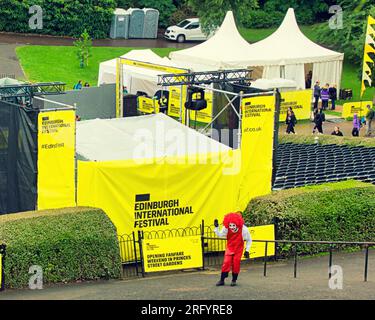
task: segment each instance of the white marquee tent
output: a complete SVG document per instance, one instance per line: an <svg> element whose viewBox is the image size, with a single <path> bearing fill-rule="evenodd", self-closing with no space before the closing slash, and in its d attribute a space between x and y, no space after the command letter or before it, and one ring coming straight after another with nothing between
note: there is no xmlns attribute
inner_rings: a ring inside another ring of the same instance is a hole
<svg viewBox="0 0 375 320"><path fill-rule="evenodd" d="M230 148L196 131L161 113L134 117L111 119L97 119L77 122L77 132L76 149L79 156L85 160L96 161L124 160L125 159L149 159L163 157L173 157L197 154L215 153L230 150Z"/></svg>
<svg viewBox="0 0 375 320"><path fill-rule="evenodd" d="M155 93L159 89L157 85L158 75L162 74L163 72L155 70L136 67L128 65L123 65L123 73L124 85L127 86L129 92L134 94L138 91L143 91L151 95ZM143 50L133 50L121 56L121 58L125 58L137 61L144 62L166 66L177 66L166 57L161 57L148 48ZM116 68L117 58L100 63L99 69L98 85L112 83L116 83Z"/></svg>
<svg viewBox="0 0 375 320"><path fill-rule="evenodd" d="M241 37L236 27L232 12L228 12L220 28L214 36L203 43L191 48L170 53L171 60L181 65L190 63L203 64L209 69L249 68L256 67L263 67L263 78L272 79L280 77L296 81L298 88L305 88L305 64L312 64L313 70L313 82L319 79L321 83L340 84L343 58L343 54L322 47L308 39L299 28L292 8L290 8L279 28L271 35L265 39L251 45Z"/></svg>

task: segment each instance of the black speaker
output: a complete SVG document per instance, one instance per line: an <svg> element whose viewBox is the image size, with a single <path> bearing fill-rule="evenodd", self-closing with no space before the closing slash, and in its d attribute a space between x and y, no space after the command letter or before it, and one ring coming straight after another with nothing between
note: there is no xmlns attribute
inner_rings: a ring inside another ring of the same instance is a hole
<svg viewBox="0 0 375 320"><path fill-rule="evenodd" d="M205 98L205 94L204 89L193 87L189 87L188 90L187 96L187 100L185 103L185 107L186 109L198 111L207 108L207 101L203 98ZM194 99L193 97L194 93L196 95Z"/></svg>
<svg viewBox="0 0 375 320"><path fill-rule="evenodd" d="M138 115L137 108L137 95L129 94L123 96L123 116L125 117L136 116Z"/></svg>

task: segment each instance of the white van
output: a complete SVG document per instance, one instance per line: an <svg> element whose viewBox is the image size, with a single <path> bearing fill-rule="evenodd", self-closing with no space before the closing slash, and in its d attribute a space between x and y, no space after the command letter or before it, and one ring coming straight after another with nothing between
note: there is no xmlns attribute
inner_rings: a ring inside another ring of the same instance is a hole
<svg viewBox="0 0 375 320"><path fill-rule="evenodd" d="M202 31L200 27L200 23L198 18L190 18L180 22L176 25L168 27L165 32L164 37L169 40L177 41L177 42L181 43L185 41L198 40L206 40L209 38Z"/></svg>

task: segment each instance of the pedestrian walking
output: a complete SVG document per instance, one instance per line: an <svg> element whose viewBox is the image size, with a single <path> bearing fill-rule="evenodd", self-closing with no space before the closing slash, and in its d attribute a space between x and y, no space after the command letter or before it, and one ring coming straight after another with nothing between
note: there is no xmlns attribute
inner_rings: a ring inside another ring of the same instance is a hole
<svg viewBox="0 0 375 320"><path fill-rule="evenodd" d="M353 123L352 136L354 137L358 137L360 132L361 124L360 118L359 120L357 113L356 115L356 112L353 116Z"/></svg>
<svg viewBox="0 0 375 320"><path fill-rule="evenodd" d="M315 125L313 129L313 135L317 129L319 134L323 134L323 123L325 120L325 115L321 107L319 107L314 113L314 121Z"/></svg>
<svg viewBox="0 0 375 320"><path fill-rule="evenodd" d="M317 110L318 109L318 105L321 92L320 83L319 81L315 81L317 82L315 83L313 92L314 98L315 99L314 102L314 110Z"/></svg>
<svg viewBox="0 0 375 320"><path fill-rule="evenodd" d="M286 133L288 134L292 133L295 134L295 132L294 128L297 122L297 120L293 111L292 108L288 108L286 119L286 126L287 124Z"/></svg>
<svg viewBox="0 0 375 320"><path fill-rule="evenodd" d="M337 99L337 90L336 85L331 85L333 86L329 87L329 97L331 101L331 110L335 110L335 103Z"/></svg>
<svg viewBox="0 0 375 320"><path fill-rule="evenodd" d="M366 136L370 136L372 133L372 121L374 120L375 116L375 111L372 107L371 105L367 105L367 109L368 109L366 116L366 121L367 125Z"/></svg>
<svg viewBox="0 0 375 320"><path fill-rule="evenodd" d="M78 90L82 89L82 80L79 80L78 83L75 84L73 88L74 90Z"/></svg>
<svg viewBox="0 0 375 320"><path fill-rule="evenodd" d="M322 109L324 110L328 109L329 95L329 86L327 83L321 90L320 95L322 102Z"/></svg>

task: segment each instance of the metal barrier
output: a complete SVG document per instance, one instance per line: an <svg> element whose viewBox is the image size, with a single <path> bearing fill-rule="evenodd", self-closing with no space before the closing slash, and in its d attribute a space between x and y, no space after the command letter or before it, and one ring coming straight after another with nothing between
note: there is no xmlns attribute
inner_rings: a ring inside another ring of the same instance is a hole
<svg viewBox="0 0 375 320"><path fill-rule="evenodd" d="M120 251L122 259L123 270L123 275L126 277L145 275L143 266L142 249L142 239L163 239L168 238L201 235L202 242L203 264L203 269L210 267L222 265L224 253L226 248L226 239L217 237L213 229L214 225L205 226L203 220L199 227L193 227L153 231L138 231L137 236L134 232L128 235L119 236ZM364 275L364 281L366 282L368 278L368 269L369 247L375 247L375 242L359 242L337 241L306 241L284 240L251 240L254 242L261 242L265 243L265 250L263 260L263 275L267 277L267 265L271 258L278 261L278 245L283 244L288 244L292 245L293 271L294 278L297 278L298 264L298 246L306 245L313 246L328 246L329 257L328 261L329 271L328 277L331 278L331 269L333 261L333 251L335 247L338 248L344 246L359 246L365 248ZM269 243L275 243L275 256L269 256ZM322 253L327 251L319 250Z"/></svg>
<svg viewBox="0 0 375 320"><path fill-rule="evenodd" d="M268 256L268 243L274 243L276 248L278 244L286 243L285 244L293 244L293 254L294 264L293 272L294 278L297 278L298 262L298 245L325 245L329 246L328 250L329 254L328 265L328 278L330 279L332 275L331 270L333 258L333 246L359 246L364 247L365 251L364 252L365 257L364 264L364 282L367 282L368 276L368 268L369 248L375 246L375 242L363 242L329 241L310 241L278 240L253 240L253 242L261 242L265 243L265 251L263 261L263 274L265 278L267 275L267 263L269 260L270 256ZM224 243L225 239L214 237L210 238L204 237L205 240L221 241Z"/></svg>

